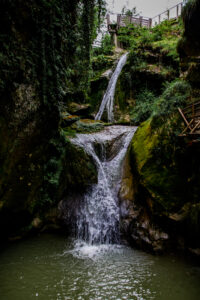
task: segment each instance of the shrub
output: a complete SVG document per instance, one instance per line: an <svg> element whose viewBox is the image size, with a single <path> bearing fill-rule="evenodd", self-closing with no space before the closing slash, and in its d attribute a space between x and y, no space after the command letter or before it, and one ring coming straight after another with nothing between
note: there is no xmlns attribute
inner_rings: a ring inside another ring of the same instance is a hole
<svg viewBox="0 0 200 300"><path fill-rule="evenodd" d="M147 89L145 89L137 96L136 101L136 105L133 109L131 113L131 121L136 124L137 124L146 120L151 116L153 109L153 105L155 101L155 96L152 92Z"/></svg>
<svg viewBox="0 0 200 300"><path fill-rule="evenodd" d="M102 40L101 42L101 46L99 47L94 48L93 51L93 55L112 55L113 53L113 47L110 34L105 34L105 35Z"/></svg>
<svg viewBox="0 0 200 300"><path fill-rule="evenodd" d="M162 95L159 99L155 104L153 110L155 115L168 115L174 113L177 109L179 107L183 106L186 102L191 93L191 86L186 81L180 80L176 80L168 85Z"/></svg>

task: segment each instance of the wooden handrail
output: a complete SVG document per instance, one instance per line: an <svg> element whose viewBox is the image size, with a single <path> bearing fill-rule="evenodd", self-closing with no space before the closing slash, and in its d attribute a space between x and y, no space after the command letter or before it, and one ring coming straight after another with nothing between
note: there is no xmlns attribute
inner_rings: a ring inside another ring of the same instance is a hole
<svg viewBox="0 0 200 300"><path fill-rule="evenodd" d="M136 16L132 15L129 16L125 14L116 14L117 16L117 24L119 29L122 25L123 19L125 19L125 18L130 21L130 24L138 24L141 26L143 26L151 28L152 26L152 20L156 20L154 19L158 17L158 22L160 25L161 21L161 17L162 15L167 13L167 17L169 21L170 17L170 11L175 8L177 8L176 13L176 17L177 19L180 15L180 11L179 8L181 5L181 12L182 10L183 4L184 2L182 1L176 5L157 15L152 18L140 16ZM110 24L110 18L108 13L107 18L108 27ZM126 24L123 24L123 26L125 25L126 27ZM112 13L112 15L116 15L114 14Z"/></svg>
<svg viewBox="0 0 200 300"><path fill-rule="evenodd" d="M200 101L196 102L195 102L185 107L183 110L190 108L194 105L195 106L196 106L200 105Z"/></svg>
<svg viewBox="0 0 200 300"><path fill-rule="evenodd" d="M184 136L187 134L192 135L194 134L199 135L200 133L200 101L196 102L195 102L187 106L183 109L178 108L178 110L184 121L186 125L186 126L180 136Z"/></svg>
<svg viewBox="0 0 200 300"><path fill-rule="evenodd" d="M181 5L183 5L183 1L181 2L176 5L174 5L174 6L159 14L153 17L152 19L154 19L158 17L163 14L164 14L173 9Z"/></svg>

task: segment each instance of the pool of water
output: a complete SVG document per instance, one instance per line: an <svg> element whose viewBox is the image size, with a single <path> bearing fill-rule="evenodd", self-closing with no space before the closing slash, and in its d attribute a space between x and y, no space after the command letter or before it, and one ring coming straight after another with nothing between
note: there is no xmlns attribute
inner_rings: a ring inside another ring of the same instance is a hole
<svg viewBox="0 0 200 300"><path fill-rule="evenodd" d="M134 299L147 300L153 299L180 300L196 300L200 299L200 268L185 262L180 259L173 256L155 256L124 246L115 245L109 246L104 245L100 246L90 246L84 243L66 239L62 236L49 234L36 237L10 245L0 253L0 300L7 300L49 299L56 300L83 300L114 299L119 300L126 299L130 300Z"/></svg>

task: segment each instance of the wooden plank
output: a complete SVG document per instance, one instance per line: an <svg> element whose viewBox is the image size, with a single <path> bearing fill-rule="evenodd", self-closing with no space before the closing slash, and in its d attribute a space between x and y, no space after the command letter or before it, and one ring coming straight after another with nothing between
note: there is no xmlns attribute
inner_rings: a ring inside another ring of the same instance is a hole
<svg viewBox="0 0 200 300"><path fill-rule="evenodd" d="M185 109L182 110L185 110L192 107L193 103L195 107L196 106L200 106L200 101L192 103L191 104L183 108Z"/></svg>
<svg viewBox="0 0 200 300"><path fill-rule="evenodd" d="M184 120L186 124L190 129L191 131L192 129L189 124L182 111L180 108L178 108L179 112Z"/></svg>
<svg viewBox="0 0 200 300"><path fill-rule="evenodd" d="M195 130L199 127L200 127L200 120L191 131L190 133L194 133Z"/></svg>
<svg viewBox="0 0 200 300"><path fill-rule="evenodd" d="M183 131L181 134L184 134L187 130L188 129L189 129L188 125ZM192 119L189 123L189 125L191 125L193 121Z"/></svg>
<svg viewBox="0 0 200 300"><path fill-rule="evenodd" d="M190 112L186 112L186 114L183 110L183 112L186 117L186 118L190 118L194 116L195 118L200 116L200 109L196 109L196 111L194 108L194 114L193 116L193 111L191 110Z"/></svg>

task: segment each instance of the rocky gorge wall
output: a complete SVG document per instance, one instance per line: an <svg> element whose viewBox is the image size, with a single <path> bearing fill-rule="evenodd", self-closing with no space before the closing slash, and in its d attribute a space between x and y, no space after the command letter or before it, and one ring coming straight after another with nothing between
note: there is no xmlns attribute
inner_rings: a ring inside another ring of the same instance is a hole
<svg viewBox="0 0 200 300"><path fill-rule="evenodd" d="M69 86L71 79L71 69L74 64L79 62L76 56L76 49L78 41L73 39L78 29L76 25L78 21L77 6L79 1L47 1L39 0L23 1L19 0L13 1L8 0L1 3L0 20L0 40L1 44L0 55L1 68L0 73L0 235L2 239L11 236L22 235L30 231L33 225L32 220L37 217L45 220L45 213L57 206L66 190L73 190L74 186L79 187L81 191L91 181L95 180L95 168L86 155L72 146L60 127L61 118L60 111L60 105L69 90ZM88 65L88 60L84 59L84 65ZM87 42L90 37L90 31L88 31Z"/></svg>

